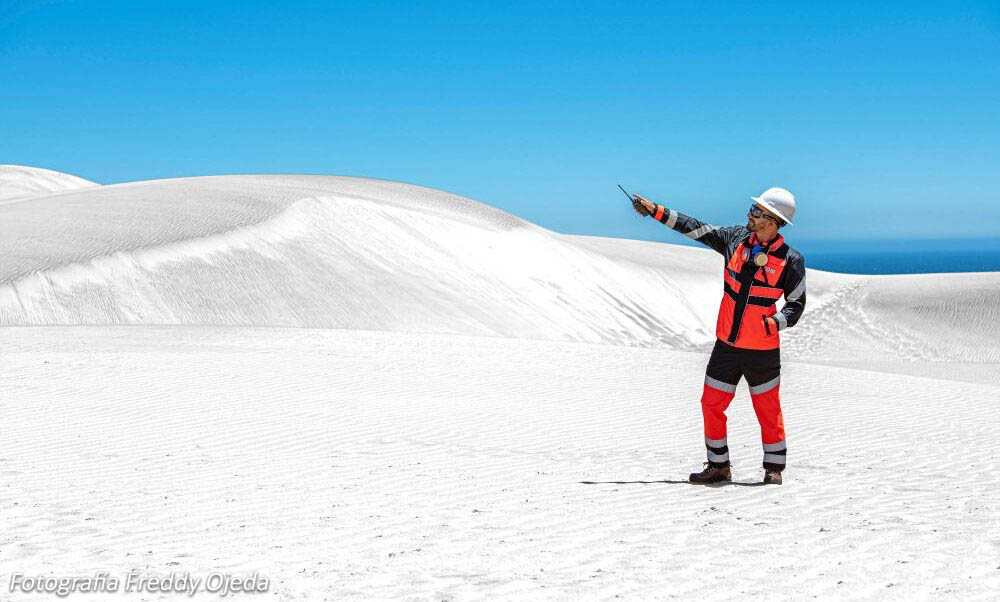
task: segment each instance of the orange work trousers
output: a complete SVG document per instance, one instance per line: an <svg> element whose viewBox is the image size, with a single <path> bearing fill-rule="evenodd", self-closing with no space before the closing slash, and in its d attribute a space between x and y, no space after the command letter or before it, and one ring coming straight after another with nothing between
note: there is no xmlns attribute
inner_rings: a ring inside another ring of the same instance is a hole
<svg viewBox="0 0 1000 602"><path fill-rule="evenodd" d="M741 376L745 378L749 386L753 406L760 426L763 449L763 468L770 470L780 471L784 469L787 452L783 419L780 404L780 349L759 350L734 347L723 341L717 340L708 363L701 402L704 422L704 433L708 460L713 467L724 467L730 464L727 436L727 418L725 412L733 398Z"/></svg>

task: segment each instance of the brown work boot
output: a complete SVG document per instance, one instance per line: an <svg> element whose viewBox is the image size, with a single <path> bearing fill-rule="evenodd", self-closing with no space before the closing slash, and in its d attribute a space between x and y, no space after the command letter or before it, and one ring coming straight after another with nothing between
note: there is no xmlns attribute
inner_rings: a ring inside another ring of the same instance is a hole
<svg viewBox="0 0 1000 602"><path fill-rule="evenodd" d="M728 482L732 480L730 466L726 466L719 468L713 467L709 462L705 462L705 469L699 473L691 473L689 476L689 482L697 484L708 484L720 482Z"/></svg>
<svg viewBox="0 0 1000 602"><path fill-rule="evenodd" d="M770 484L781 485L782 483L781 471L765 470L765 474L763 480L763 484Z"/></svg>

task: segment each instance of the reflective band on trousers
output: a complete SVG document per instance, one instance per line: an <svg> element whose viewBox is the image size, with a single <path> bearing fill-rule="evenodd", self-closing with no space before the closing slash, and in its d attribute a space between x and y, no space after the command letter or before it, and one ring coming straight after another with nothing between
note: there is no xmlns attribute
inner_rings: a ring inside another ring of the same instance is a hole
<svg viewBox="0 0 1000 602"><path fill-rule="evenodd" d="M780 382L780 375L760 385L749 387L751 395L755 395L764 393L769 391L777 386Z"/></svg>
<svg viewBox="0 0 1000 602"><path fill-rule="evenodd" d="M764 462L772 463L777 464L786 464L786 456L782 454L775 454L765 453L763 459Z"/></svg>
<svg viewBox="0 0 1000 602"><path fill-rule="evenodd" d="M766 452L772 452L786 450L786 443L783 441L779 442L770 444L766 443L763 444L763 450Z"/></svg>
<svg viewBox="0 0 1000 602"><path fill-rule="evenodd" d="M708 460L712 462L724 462L729 460L729 456L728 452L724 454L719 455L712 452L708 450L707 456Z"/></svg>
<svg viewBox="0 0 1000 602"><path fill-rule="evenodd" d="M705 384L715 389L728 393L735 393L737 388L737 384L729 384L706 375L705 380Z"/></svg>
<svg viewBox="0 0 1000 602"><path fill-rule="evenodd" d="M720 463L729 461L729 456L727 442L727 438L717 439L711 439L706 436L705 441L707 449L707 457L709 461ZM722 453L716 453L717 451L721 451L726 450Z"/></svg>

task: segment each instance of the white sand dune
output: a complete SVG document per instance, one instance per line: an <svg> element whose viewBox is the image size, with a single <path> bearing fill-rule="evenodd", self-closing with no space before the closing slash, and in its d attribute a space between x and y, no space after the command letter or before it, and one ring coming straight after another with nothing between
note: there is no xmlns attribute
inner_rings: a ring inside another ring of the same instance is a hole
<svg viewBox="0 0 1000 602"><path fill-rule="evenodd" d="M875 277L808 271L809 302L800 324L784 332L782 396L789 441L789 465L783 487L759 487L760 434L743 384L729 414L737 485L705 488L682 482L704 457L698 400L721 291L721 258L709 250L665 244L557 234L476 201L401 183L321 176L222 176L133 183L34 197L0 205L0 380L0 563L4 574L58 575L258 572L271 580L269 599L540 599L931 599L988 600L1000 589L1000 462L987 442L1000 425L996 273ZM135 600L190 599L150 593Z"/></svg>
<svg viewBox="0 0 1000 602"><path fill-rule="evenodd" d="M481 335L705 350L712 344L721 285L719 256L708 249L555 233L489 206L451 194L401 183L341 177L280 175L200 177L114 185L25 200L0 207L0 325L167 324L316 327ZM861 367L922 371L920 362L933 359L948 377L999 382L997 273L875 277L860 277L809 270L809 319L785 333L785 350L790 358ZM665 240L678 235L663 228Z"/></svg>
<svg viewBox="0 0 1000 602"><path fill-rule="evenodd" d="M679 247L651 262L623 260L604 243L560 235L488 206L450 194L393 182L318 176L226 176L119 184L0 207L0 325L80 324L190 324L317 327L470 334L694 348L712 339L719 288L712 254Z"/></svg>
<svg viewBox="0 0 1000 602"><path fill-rule="evenodd" d="M0 203L12 201L55 193L100 186L93 182L71 175L41 168L12 165L0 165Z"/></svg>
<svg viewBox="0 0 1000 602"><path fill-rule="evenodd" d="M786 336L782 351L790 357L827 364L1000 384L1000 272L984 273L922 274L857 278L841 288L829 302L810 310L809 317Z"/></svg>

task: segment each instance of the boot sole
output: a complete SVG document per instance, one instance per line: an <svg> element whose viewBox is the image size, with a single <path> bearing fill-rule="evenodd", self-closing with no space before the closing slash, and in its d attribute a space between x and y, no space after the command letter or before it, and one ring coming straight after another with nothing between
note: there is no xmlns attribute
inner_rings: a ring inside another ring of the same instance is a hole
<svg viewBox="0 0 1000 602"><path fill-rule="evenodd" d="M689 480L688 482L692 484L707 485L718 483L725 483L732 482L732 478L726 479L707 480L703 481L697 480L692 480L689 476Z"/></svg>

